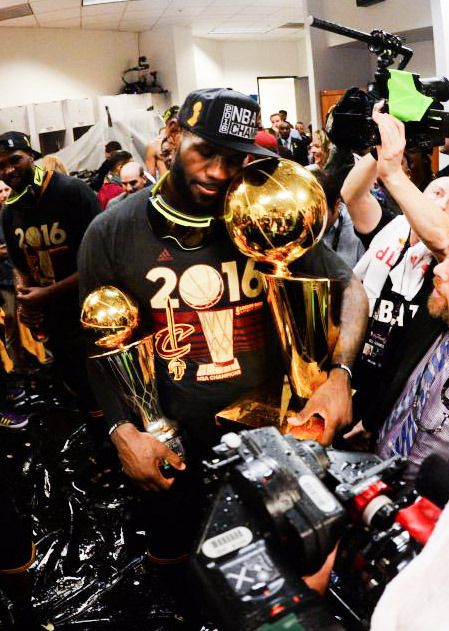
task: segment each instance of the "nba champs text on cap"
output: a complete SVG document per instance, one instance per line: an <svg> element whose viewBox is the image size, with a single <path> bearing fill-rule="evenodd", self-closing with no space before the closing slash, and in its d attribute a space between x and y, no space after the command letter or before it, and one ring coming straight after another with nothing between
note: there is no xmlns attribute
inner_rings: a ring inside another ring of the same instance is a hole
<svg viewBox="0 0 449 631"><path fill-rule="evenodd" d="M226 134L242 138L253 140L257 132L257 116L256 112L249 109L232 104L225 103L219 129L219 133Z"/></svg>
<svg viewBox="0 0 449 631"><path fill-rule="evenodd" d="M188 95L178 114L178 121L182 127L210 142L243 153L249 153L266 157L278 157L278 155L255 144L254 140L257 133L260 109L256 101L244 94L230 89L215 88L194 91Z"/></svg>

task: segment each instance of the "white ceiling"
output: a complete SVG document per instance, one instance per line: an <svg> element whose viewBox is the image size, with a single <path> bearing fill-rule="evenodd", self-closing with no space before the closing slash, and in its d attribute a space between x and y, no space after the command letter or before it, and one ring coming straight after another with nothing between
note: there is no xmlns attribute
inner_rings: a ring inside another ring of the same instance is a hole
<svg viewBox="0 0 449 631"><path fill-rule="evenodd" d="M296 38L302 34L302 29L280 29L281 25L291 22L302 22L304 18L302 0L128 0L122 2L85 7L81 7L81 0L28 0L34 15L1 21L0 27L71 28L141 32L173 26L191 27L194 36L218 39L265 37L284 39ZM210 35L211 30L232 28L241 29L265 29L268 33L261 35L242 34L236 35ZM19 4L21 0L0 0L0 9Z"/></svg>

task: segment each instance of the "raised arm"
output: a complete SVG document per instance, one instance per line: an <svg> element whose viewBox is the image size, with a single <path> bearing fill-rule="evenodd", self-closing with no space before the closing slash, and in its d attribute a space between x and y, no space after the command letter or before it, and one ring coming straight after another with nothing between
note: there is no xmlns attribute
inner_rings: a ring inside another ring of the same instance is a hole
<svg viewBox="0 0 449 631"><path fill-rule="evenodd" d="M449 216L445 210L449 208L449 204L446 198L449 187L448 182L442 182L448 178L441 178L441 183L436 180L430 184L423 193L413 184L402 170L401 165L402 154L405 147L405 131L403 123L388 114L380 113L376 107L372 117L378 125L383 146L378 147L378 160L377 173L390 193L399 205L418 238L423 241L440 262L449 254Z"/></svg>
<svg viewBox="0 0 449 631"><path fill-rule="evenodd" d="M371 154L368 154L355 163L345 180L341 190L341 195L347 207L352 219L355 229L362 234L368 234L374 230L380 222L382 215L382 210L378 201L370 192L377 178L377 165L375 160Z"/></svg>

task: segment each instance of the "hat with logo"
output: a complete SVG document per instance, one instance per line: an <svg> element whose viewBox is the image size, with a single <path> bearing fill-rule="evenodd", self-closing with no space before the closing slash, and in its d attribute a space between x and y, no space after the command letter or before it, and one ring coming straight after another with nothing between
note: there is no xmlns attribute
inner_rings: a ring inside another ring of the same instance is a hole
<svg viewBox="0 0 449 631"><path fill-rule="evenodd" d="M231 89L215 88L198 90L190 93L181 107L178 116L178 121L183 128L214 144L239 152L252 154L265 157L280 157L276 153L255 144L255 137L258 131L259 106L251 97Z"/></svg>
<svg viewBox="0 0 449 631"><path fill-rule="evenodd" d="M21 132L14 131L10 131L0 135L0 152L7 151L11 151L22 150L32 154L34 158L41 158L43 155L33 149L32 149L30 141L28 136Z"/></svg>

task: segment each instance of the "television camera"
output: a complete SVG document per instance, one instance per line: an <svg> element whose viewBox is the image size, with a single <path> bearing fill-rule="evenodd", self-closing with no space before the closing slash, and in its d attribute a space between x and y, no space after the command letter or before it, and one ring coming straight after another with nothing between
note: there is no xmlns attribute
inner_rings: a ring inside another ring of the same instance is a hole
<svg viewBox="0 0 449 631"><path fill-rule="evenodd" d="M413 54L413 50L403 45L402 38L382 30L375 30L367 33L310 16L309 21L310 26L365 42L370 52L377 55L377 67L373 82L369 84L367 92L354 87L349 89L339 101L329 116L326 128L331 139L338 147L350 149L362 149L381 143L377 128L372 118L372 111L375 103L382 99L386 102L383 109L404 122L407 143L407 147L430 151L432 147L444 144L445 137L449 136L449 113L445 112L442 103L449 99L449 82L447 78L420 78L418 74L404 71ZM390 68L399 55L400 59L397 70Z"/></svg>
<svg viewBox="0 0 449 631"><path fill-rule="evenodd" d="M206 597L206 607L221 631L280 631L286 629L336 631L346 629L368 629L372 611L387 582L419 552L441 511L437 507L412 492L406 494L399 478L404 462L398 455L383 462L377 455L326 449L312 441L298 441L291 436L282 436L274 426L225 435L214 449L216 458L203 463L211 502L193 557L193 570ZM320 568L340 538L342 540L331 581L330 596L325 600L309 589L300 577L312 574ZM434 518L429 520L429 504Z"/></svg>

